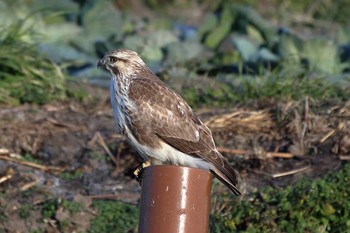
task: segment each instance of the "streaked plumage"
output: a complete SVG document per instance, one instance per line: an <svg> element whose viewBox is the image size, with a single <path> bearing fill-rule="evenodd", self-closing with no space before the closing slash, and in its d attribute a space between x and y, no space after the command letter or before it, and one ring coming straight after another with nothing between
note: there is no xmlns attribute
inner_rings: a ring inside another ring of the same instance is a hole
<svg viewBox="0 0 350 233"><path fill-rule="evenodd" d="M110 90L111 100L116 120L121 131L128 139L146 161L150 161L152 165L165 164L181 165L209 170L232 190L236 195L241 195L240 191L236 188L238 182L235 170L231 167L227 161L217 150L214 143L211 132L207 126L203 124L183 98L173 91L167 86L150 70L137 53L129 50L121 49L109 52L98 62L98 67L102 67L110 71L112 77L110 85Z"/></svg>

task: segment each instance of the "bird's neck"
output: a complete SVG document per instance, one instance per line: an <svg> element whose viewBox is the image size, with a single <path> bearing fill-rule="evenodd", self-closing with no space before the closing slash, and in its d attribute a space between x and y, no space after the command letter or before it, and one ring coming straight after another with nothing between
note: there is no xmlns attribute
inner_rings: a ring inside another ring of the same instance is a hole
<svg viewBox="0 0 350 233"><path fill-rule="evenodd" d="M118 74L120 75L113 75L111 82L113 83L116 94L120 96L127 96L128 90L129 90L129 86L131 82L132 79L124 75Z"/></svg>

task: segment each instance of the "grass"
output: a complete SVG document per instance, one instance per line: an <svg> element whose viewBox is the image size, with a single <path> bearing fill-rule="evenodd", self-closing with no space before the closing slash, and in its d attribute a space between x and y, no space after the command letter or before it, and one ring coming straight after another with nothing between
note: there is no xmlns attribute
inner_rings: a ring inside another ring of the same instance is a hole
<svg viewBox="0 0 350 233"><path fill-rule="evenodd" d="M182 91L182 95L191 106L196 107L207 106L214 107L228 107L238 103L245 103L252 100L262 99L267 98L300 100L306 96L320 100L331 99L339 99L346 100L350 94L350 84L338 77L333 77L299 68L296 65L286 68L281 67L277 70L254 76L243 75L239 76L235 75L226 75L228 76L219 75L216 87L200 87L202 88L188 87Z"/></svg>
<svg viewBox="0 0 350 233"><path fill-rule="evenodd" d="M65 180L72 180L79 179L83 177L84 173L80 171L71 171L67 172L62 172L60 175L61 178Z"/></svg>
<svg viewBox="0 0 350 233"><path fill-rule="evenodd" d="M25 19L19 20L11 25L4 28L0 28L2 32L0 36L0 103L14 105L25 103L31 103L42 104L50 101L63 100L68 97L81 97L81 91L76 92L68 88L66 75L61 68L61 67L51 61L36 49L41 39L40 35L31 27L25 26Z"/></svg>
<svg viewBox="0 0 350 233"><path fill-rule="evenodd" d="M242 79L243 88L241 94L241 100L247 100L265 98L273 98L292 99L297 100L306 96L320 99L339 98L343 99L350 95L350 91L348 87L340 86L342 85L331 84L324 75L314 75L311 73L305 73L299 69L293 72L284 72L272 73L252 78Z"/></svg>

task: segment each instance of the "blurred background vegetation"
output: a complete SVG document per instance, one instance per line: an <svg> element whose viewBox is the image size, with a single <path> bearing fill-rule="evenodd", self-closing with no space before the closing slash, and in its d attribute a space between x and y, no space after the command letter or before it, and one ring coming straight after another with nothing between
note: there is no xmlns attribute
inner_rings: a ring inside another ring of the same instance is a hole
<svg viewBox="0 0 350 233"><path fill-rule="evenodd" d="M255 1L180 1L120 1L64 0L53 3L45 1L35 0L18 2L3 0L0 5L1 13L1 63L0 90L1 102L13 104L29 102L36 103L43 103L51 100L62 99L79 94L65 85L68 80L82 80L95 84L104 86L108 85L108 76L95 68L95 63L106 51L120 47L136 50L156 73L176 87L194 105L225 105L263 97L283 97L296 99L305 95L318 98L346 98L349 93L349 81L347 73L350 69L350 33L346 18L346 13L350 5L349 1Z"/></svg>
<svg viewBox="0 0 350 233"><path fill-rule="evenodd" d="M109 75L96 68L96 63L109 49L126 48L137 51L155 73L184 96L193 107L229 107L259 99L302 100L307 96L316 101L333 100L344 102L350 98L350 27L349 20L350 0L268 0L260 1L254 0L222 1L204 0L189 1L185 0L147 0L143 1L71 0L50 1L40 0L0 0L0 104L14 106L26 103L41 105L52 101L65 103L72 100L84 102L93 94L83 88L86 84L106 88L109 82ZM226 196L216 200L220 210L212 215L212 232L346 232L350 225L349 217L350 203L348 199L350 192L347 188L350 167L346 165L340 173L314 181L302 181L295 186L282 190L269 187L254 194L244 201L235 204L234 209L226 207L231 198ZM94 204L100 215L93 221L91 232L113 232L116 226L110 223L119 219L137 218L137 209L131 204L115 203L114 209L101 200ZM129 221L120 232L136 229L137 221ZM63 203L49 202L48 207L57 210Z"/></svg>

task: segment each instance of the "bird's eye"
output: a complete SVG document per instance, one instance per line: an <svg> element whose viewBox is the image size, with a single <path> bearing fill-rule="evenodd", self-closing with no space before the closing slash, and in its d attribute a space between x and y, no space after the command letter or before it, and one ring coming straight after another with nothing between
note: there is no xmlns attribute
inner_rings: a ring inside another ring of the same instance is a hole
<svg viewBox="0 0 350 233"><path fill-rule="evenodd" d="M114 63L118 61L119 60L115 57L109 57L109 62Z"/></svg>

